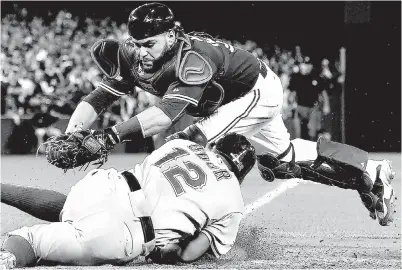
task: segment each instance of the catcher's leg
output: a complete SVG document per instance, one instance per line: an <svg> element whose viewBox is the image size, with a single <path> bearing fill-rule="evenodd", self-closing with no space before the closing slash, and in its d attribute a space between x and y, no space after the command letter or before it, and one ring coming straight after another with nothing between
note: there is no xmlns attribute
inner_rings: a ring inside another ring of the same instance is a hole
<svg viewBox="0 0 402 270"><path fill-rule="evenodd" d="M392 169L387 161L377 161L368 159L368 153L357 148L348 145L332 142L324 138L320 138L317 143L299 139L293 140L289 149L280 155L276 156L268 153L263 155L258 155L258 167L263 178L268 181L272 181L276 178L301 178L312 181L347 189L353 189L358 191L363 202L373 218L378 217L379 221L381 225L388 225L392 220L395 204L394 192L389 183L393 176Z"/></svg>
<svg viewBox="0 0 402 270"><path fill-rule="evenodd" d="M376 176L374 186L372 192L379 198L379 202L376 205L375 212L381 225L385 226L389 224L393 219L393 215L396 211L395 212L396 203L395 201L396 199L393 188L390 184L394 177L395 173L392 169L391 162L387 160L377 161L373 160L369 160L370 167L376 167ZM375 219L375 215L371 217Z"/></svg>
<svg viewBox="0 0 402 270"><path fill-rule="evenodd" d="M261 130L266 124L280 116L283 100L283 90L279 77L268 69L268 73L264 76L260 75L253 89L248 93L242 97L220 107L210 116L199 121L194 125L204 136L208 144L212 144L229 132L233 132L244 135L249 138ZM284 141L279 138L273 138L276 151L282 152L289 146L282 143ZM287 131L284 125L281 134L285 138L289 139L290 135Z"/></svg>

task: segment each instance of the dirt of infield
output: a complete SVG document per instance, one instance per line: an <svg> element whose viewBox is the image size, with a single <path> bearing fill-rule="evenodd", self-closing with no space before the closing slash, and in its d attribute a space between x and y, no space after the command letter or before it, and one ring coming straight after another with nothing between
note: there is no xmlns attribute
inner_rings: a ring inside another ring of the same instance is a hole
<svg viewBox="0 0 402 270"><path fill-rule="evenodd" d="M220 259L205 257L193 264L172 266L148 264L141 260L124 267L116 267L109 265L97 267L68 267L64 266L48 267L38 267L34 269L119 269L123 268L136 269L169 269L173 268L196 269L312 269L401 269L401 204L399 199L394 223L387 227L381 227L377 221L371 220L355 192L316 184L302 182L295 187L286 191L270 202L246 216L242 222L236 243L231 251ZM87 172L71 171L66 174L46 164L44 157L22 156L1 156L1 182L42 187L66 193L72 185ZM278 180L268 184L260 179L255 168L242 187L243 195L246 205L281 185L283 181ZM1 232L3 237L5 232L24 226L32 225L40 221L6 205L1 205ZM375 154L371 156L376 159L385 158L392 160L396 174L393 185L398 197L401 191L401 154ZM144 155L112 155L107 165L120 169L125 169L142 160Z"/></svg>

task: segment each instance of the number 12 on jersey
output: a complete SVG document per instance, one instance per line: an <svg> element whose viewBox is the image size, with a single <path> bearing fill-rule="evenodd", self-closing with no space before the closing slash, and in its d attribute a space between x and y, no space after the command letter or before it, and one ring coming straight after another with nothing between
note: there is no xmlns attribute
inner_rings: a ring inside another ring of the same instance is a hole
<svg viewBox="0 0 402 270"><path fill-rule="evenodd" d="M207 175L201 167L191 161L183 161L184 167L177 165L168 168L167 170L163 171L163 174L168 181L171 185L176 195L179 196L185 193L185 191L180 180L183 179L185 184L194 189L202 189L206 185L207 181ZM172 152L169 153L155 163L154 165L160 168L166 163L175 159L189 155L191 154L184 149L175 147ZM213 172L216 177L218 181L224 178L226 179L232 177L228 171L220 169L216 166L213 163L209 162L208 167L215 170ZM205 162L205 155L203 155L204 159Z"/></svg>

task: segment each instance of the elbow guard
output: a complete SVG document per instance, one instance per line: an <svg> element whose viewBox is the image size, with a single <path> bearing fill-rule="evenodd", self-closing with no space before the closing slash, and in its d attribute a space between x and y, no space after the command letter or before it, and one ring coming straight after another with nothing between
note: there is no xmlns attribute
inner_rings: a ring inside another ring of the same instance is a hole
<svg viewBox="0 0 402 270"><path fill-rule="evenodd" d="M103 39L96 42L91 48L91 56L94 61L98 67L103 73L105 75L109 78L116 78L120 73L120 66L119 51L120 45L118 41L109 39Z"/></svg>

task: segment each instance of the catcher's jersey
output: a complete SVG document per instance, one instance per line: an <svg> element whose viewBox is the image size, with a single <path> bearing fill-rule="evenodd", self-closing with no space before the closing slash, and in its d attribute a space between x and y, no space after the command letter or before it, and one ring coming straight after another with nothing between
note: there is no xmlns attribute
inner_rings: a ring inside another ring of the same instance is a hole
<svg viewBox="0 0 402 270"><path fill-rule="evenodd" d="M104 89L116 96L120 96L133 92L136 86L154 95L170 100L186 101L196 107L207 84L213 80L222 86L225 93L222 105L241 97L252 89L260 73L265 77L267 72L265 66L252 54L246 51L209 37L198 35L184 35L179 37L177 45L170 57L166 57L166 61L160 69L153 74L146 74L142 71L141 66L136 56L136 47L129 39L121 44L119 49L120 65L120 75L115 78L104 78L100 85Z"/></svg>
<svg viewBox="0 0 402 270"><path fill-rule="evenodd" d="M153 223L157 236L157 244L162 245L168 242L175 242L184 237L204 233L209 238L213 252L218 257L230 250L235 241L240 221L244 211L244 204L237 178L227 167L223 161L212 152L205 149L201 146L185 140L174 140L167 143L145 159L143 163L135 167L134 172L147 198L153 209L152 216Z"/></svg>

